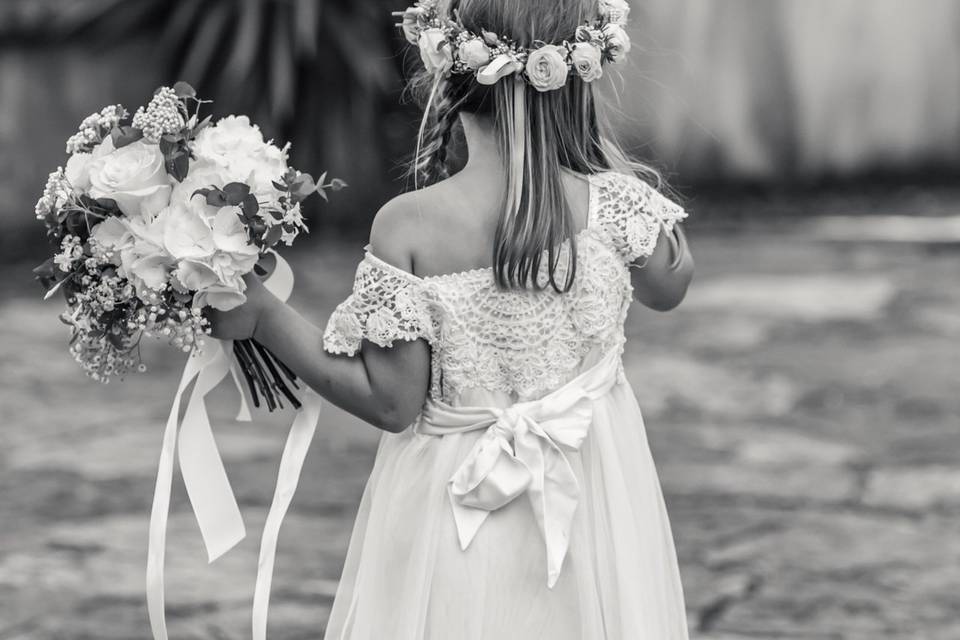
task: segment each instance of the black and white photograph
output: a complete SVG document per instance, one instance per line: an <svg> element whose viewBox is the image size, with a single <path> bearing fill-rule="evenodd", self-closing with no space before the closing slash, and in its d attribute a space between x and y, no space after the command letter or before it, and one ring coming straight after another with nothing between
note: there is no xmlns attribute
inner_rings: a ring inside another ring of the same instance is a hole
<svg viewBox="0 0 960 640"><path fill-rule="evenodd" d="M934 0L0 0L0 640L958 640L960 626L960 1Z"/></svg>

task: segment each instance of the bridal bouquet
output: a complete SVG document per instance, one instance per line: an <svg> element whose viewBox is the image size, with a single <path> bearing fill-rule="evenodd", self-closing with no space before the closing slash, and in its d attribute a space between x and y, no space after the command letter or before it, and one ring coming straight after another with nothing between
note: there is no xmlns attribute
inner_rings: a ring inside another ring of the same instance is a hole
<svg viewBox="0 0 960 640"><path fill-rule="evenodd" d="M341 180L319 181L288 166L288 146L277 147L245 116L229 116L215 122L198 114L204 103L188 83L158 89L149 104L131 115L120 105L109 106L85 119L65 147L70 156L65 166L51 173L35 211L58 246L57 253L34 271L50 296L59 289L66 298L67 310L60 318L72 328L71 354L89 375L104 384L133 370L146 371L138 350L143 336L161 337L188 354L200 351L210 328L202 312L207 306L226 312L245 302L243 276L255 270L264 275L279 243L289 245L306 229L300 204L315 192L322 197L345 186ZM295 376L264 347L251 340L234 344L234 351L257 407L261 395L271 410L281 405L280 395L299 406L286 381L296 386Z"/></svg>

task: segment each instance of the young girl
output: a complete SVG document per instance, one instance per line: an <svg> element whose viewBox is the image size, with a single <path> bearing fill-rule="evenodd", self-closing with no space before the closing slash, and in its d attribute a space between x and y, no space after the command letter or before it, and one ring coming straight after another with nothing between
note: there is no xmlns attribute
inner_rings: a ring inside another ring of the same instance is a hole
<svg viewBox="0 0 960 640"><path fill-rule="evenodd" d="M657 310L669 310L683 300L694 266L679 225L684 211L636 175L651 173L626 161L603 122L594 82L629 51L626 0L421 0L403 14L403 31L421 50L428 101L416 169L430 185L394 199L377 214L352 295L334 311L325 332L274 297L252 278L244 307L212 318L218 338L257 338L324 397L385 431L360 510L325 638L359 640L642 640L687 639L684 604L670 528L637 402L623 372L624 322L632 297ZM456 125L462 125L470 156L464 170L447 178L445 150Z"/></svg>

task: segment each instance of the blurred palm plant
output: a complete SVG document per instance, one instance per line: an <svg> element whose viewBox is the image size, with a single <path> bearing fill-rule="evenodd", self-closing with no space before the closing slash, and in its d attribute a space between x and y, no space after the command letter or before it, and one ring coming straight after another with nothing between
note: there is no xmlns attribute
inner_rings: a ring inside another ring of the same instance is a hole
<svg viewBox="0 0 960 640"><path fill-rule="evenodd" d="M184 79L215 100L214 110L251 114L271 136L297 142L294 151L299 165L319 170L318 163L356 184L386 173L383 158L390 156L380 149L384 110L396 102L400 65L391 54L391 0L98 0L62 2L57 22L50 31L64 41L100 42L109 45L125 40L147 40L153 43L164 83Z"/></svg>

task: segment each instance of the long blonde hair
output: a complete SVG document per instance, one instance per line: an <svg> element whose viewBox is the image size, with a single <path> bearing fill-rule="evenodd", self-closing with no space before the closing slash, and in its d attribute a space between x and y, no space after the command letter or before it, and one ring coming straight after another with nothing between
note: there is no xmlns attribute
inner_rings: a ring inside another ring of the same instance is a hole
<svg viewBox="0 0 960 640"><path fill-rule="evenodd" d="M440 181L448 176L447 153L461 111L493 117L507 184L493 249L493 271L500 288L544 290L548 285L558 292L570 291L576 276L576 224L562 184L562 169L588 175L610 170L634 173L658 185L661 179L655 170L630 160L616 141L605 118L597 107L594 85L572 75L562 89L542 93L513 78L505 78L490 87L479 84L471 75L455 75L445 78L431 76L423 72L413 79L412 86L426 100L416 156L412 165L417 185ZM537 41L551 43L573 38L578 26L598 13L598 0L444 0L442 8L448 16L458 15L466 28L475 33L489 31L508 36L527 48ZM547 281L540 281L544 254L547 258ZM560 251L565 242L570 242L570 251ZM567 264L561 265L562 256L566 256Z"/></svg>

